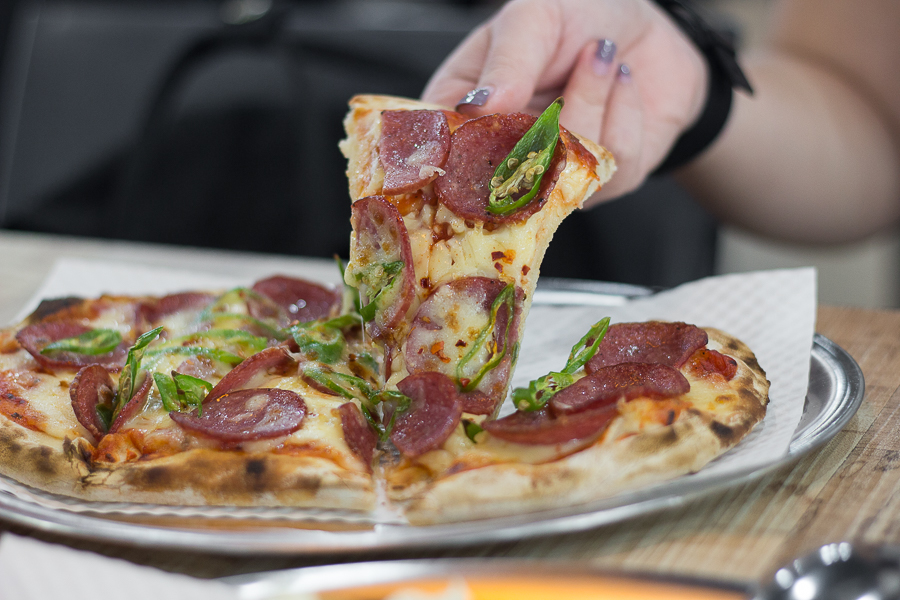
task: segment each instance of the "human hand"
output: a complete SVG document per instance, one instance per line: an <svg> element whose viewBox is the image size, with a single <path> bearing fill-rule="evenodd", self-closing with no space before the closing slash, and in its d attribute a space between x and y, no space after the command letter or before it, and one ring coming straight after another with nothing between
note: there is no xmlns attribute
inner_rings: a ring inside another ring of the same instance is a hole
<svg viewBox="0 0 900 600"><path fill-rule="evenodd" d="M494 17L471 33L434 74L422 95L423 100L450 106L458 105L458 110L473 116L502 112L529 112L538 114L558 96L566 98L560 121L566 128L603 145L612 152L619 167L616 176L586 204L616 197L636 189L665 157L680 134L696 120L706 98L707 68L704 58L665 13L646 0L510 0Z"/></svg>

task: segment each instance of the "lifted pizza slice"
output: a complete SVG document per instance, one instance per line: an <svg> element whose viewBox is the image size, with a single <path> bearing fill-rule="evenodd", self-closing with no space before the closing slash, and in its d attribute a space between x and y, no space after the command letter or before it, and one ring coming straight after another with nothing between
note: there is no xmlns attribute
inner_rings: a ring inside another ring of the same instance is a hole
<svg viewBox="0 0 900 600"><path fill-rule="evenodd" d="M493 414L505 397L516 354L545 251L561 221L604 184L616 169L610 152L558 126L558 117L562 102L557 100L539 119L527 114L495 114L472 119L447 109L410 100L381 96L356 96L345 122L347 137L340 146L348 160L349 189L353 200L350 260L345 273L346 283L359 289L361 308L369 333L384 348L387 385L393 390L407 376L423 373L442 373L465 395L465 413Z"/></svg>

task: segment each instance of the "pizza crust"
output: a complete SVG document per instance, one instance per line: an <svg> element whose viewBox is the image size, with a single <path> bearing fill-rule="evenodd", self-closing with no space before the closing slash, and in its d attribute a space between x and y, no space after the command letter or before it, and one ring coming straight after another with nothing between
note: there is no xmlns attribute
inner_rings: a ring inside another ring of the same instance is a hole
<svg viewBox="0 0 900 600"><path fill-rule="evenodd" d="M541 464L500 463L433 478L425 476L420 469L414 476L418 481L403 488L387 489L391 499L402 504L409 520L416 524L430 524L497 517L576 505L609 497L627 491L661 483L699 470L711 461L735 446L765 415L769 384L753 353L739 340L716 329L706 329L710 338L709 349L718 349L738 360L738 371L729 384L733 396L721 410L715 412L694 406L682 412L672 425L653 427L617 440L617 421L612 422L604 437L589 447L557 460ZM403 481L404 474L389 473L388 480Z"/></svg>
<svg viewBox="0 0 900 600"><path fill-rule="evenodd" d="M282 455L264 452L219 451L211 449L196 449L164 457L113 463L91 461L93 447L86 438L59 439L21 427L5 418L0 418L0 473L26 485L53 493L94 501L196 506L285 506L364 511L373 510L376 500L375 486L370 475L363 470L351 471L320 457Z"/></svg>

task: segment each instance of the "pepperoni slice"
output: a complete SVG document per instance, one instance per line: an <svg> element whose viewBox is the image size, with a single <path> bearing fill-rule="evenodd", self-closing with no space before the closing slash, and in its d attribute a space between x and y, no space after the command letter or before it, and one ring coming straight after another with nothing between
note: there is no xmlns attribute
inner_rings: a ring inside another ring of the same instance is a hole
<svg viewBox="0 0 900 600"><path fill-rule="evenodd" d="M199 292L185 292L167 295L151 301L142 302L138 307L138 315L151 325L154 325L163 318L183 311L200 311L215 300L215 295Z"/></svg>
<svg viewBox="0 0 900 600"><path fill-rule="evenodd" d="M189 413L169 412L170 418L187 430L224 442L240 442L279 437L292 433L301 428L307 409L304 400L293 391L273 388L258 388L234 391L204 402L201 415L197 416L197 409Z"/></svg>
<svg viewBox="0 0 900 600"><path fill-rule="evenodd" d="M74 413L79 423L93 435L96 440L100 440L106 434L106 427L97 411L97 405L106 405L111 406L114 399L115 391L113 382L108 371L100 365L90 365L80 369L70 385L70 396Z"/></svg>
<svg viewBox="0 0 900 600"><path fill-rule="evenodd" d="M149 395L150 390L152 386L152 378L149 373L145 372L144 377L140 385L129 400L125 404L116 416L109 428L109 433L116 433L123 427L125 423L140 412L143 408Z"/></svg>
<svg viewBox="0 0 900 600"><path fill-rule="evenodd" d="M616 404L606 406L570 415L554 416L547 407L533 412L518 411L500 419L482 423L483 428L493 436L509 442L533 445L558 444L591 437L600 434L618 413Z"/></svg>
<svg viewBox="0 0 900 600"><path fill-rule="evenodd" d="M251 288L256 292L270 299L286 311L291 320L306 322L328 317L332 314L333 309L340 306L343 297L340 292L302 279L277 275L256 282Z"/></svg>
<svg viewBox="0 0 900 600"><path fill-rule="evenodd" d="M410 373L439 372L456 379L458 364L472 349L478 335L489 323L492 305L497 297L508 286L504 281L483 277L468 277L454 280L438 286L420 306L413 321L405 349L407 367ZM477 355L470 359L463 369L462 378L474 378L488 359L490 348L506 348L506 354L499 364L487 373L475 389L495 402L502 400L511 368L512 349L518 338L518 321L521 303L521 291L517 290L513 316L509 314L508 306L504 303L498 311L492 338ZM465 387L466 380L459 383Z"/></svg>
<svg viewBox="0 0 900 600"><path fill-rule="evenodd" d="M528 204L507 215L496 215L487 211L490 181L499 165L508 155L515 145L536 121L535 117L519 113L505 115L497 114L480 117L464 123L451 135L449 155L444 168L446 174L435 179L434 189L440 202L461 218L498 224L523 220L540 210L552 191L566 164L566 140L561 137L548 170L542 178L539 192Z"/></svg>
<svg viewBox="0 0 900 600"><path fill-rule="evenodd" d="M407 229L397 208L381 196L371 196L355 201L351 209L351 218L356 240L351 249L353 254L352 261L356 266L351 276L357 279L362 301L368 304L375 302L375 317L367 323L370 334L379 339L388 337L391 329L399 323L408 310L415 295L415 279L412 253Z"/></svg>
<svg viewBox="0 0 900 600"><path fill-rule="evenodd" d="M248 358L239 364L217 383L207 396L207 401L211 401L235 389L250 387L263 383L264 379L276 375L284 375L296 370L298 363L284 346L275 346L266 349Z"/></svg>
<svg viewBox="0 0 900 600"><path fill-rule="evenodd" d="M377 442L377 436L366 420L359 407L354 402L348 402L338 407L344 438L350 450L366 464L370 472Z"/></svg>
<svg viewBox="0 0 900 600"><path fill-rule="evenodd" d="M454 382L448 377L439 373L430 372L410 375L397 384L398 390L412 400L408 410L398 417L390 436L395 446L405 455L415 457L440 447L447 439L460 421L462 413L462 405Z"/></svg>
<svg viewBox="0 0 900 600"><path fill-rule="evenodd" d="M381 116L382 126L379 155L385 174L383 188L383 193L393 195L418 190L437 177L447 158L450 145L450 132L447 118L443 112L431 110L416 110L414 111L384 111Z"/></svg>
<svg viewBox="0 0 900 600"><path fill-rule="evenodd" d="M42 366L50 370L58 369L77 368L94 364L100 365L111 370L119 370L124 364L129 344L125 340L111 352L99 355L90 355L71 352L60 352L49 355L42 355L41 350L50 343L60 340L80 335L92 329L74 321L54 321L52 322L38 323L25 327L16 334L16 339L37 361Z"/></svg>
<svg viewBox="0 0 900 600"><path fill-rule="evenodd" d="M491 398L484 393L478 390L461 394L462 402L463 412L478 415L492 415L499 404L500 397Z"/></svg>
<svg viewBox="0 0 900 600"><path fill-rule="evenodd" d="M585 365L586 372L591 373L605 366L631 362L664 364L679 369L694 352L708 343L708 337L705 331L695 326L679 322L667 322L651 321L642 323L622 323L611 326L598 348L597 352Z"/></svg>
<svg viewBox="0 0 900 600"><path fill-rule="evenodd" d="M710 374L717 374L722 376L727 381L731 380L737 373L737 362L734 358L706 348L702 348L694 353L689 359L688 366L690 372L696 376L702 376Z"/></svg>
<svg viewBox="0 0 900 600"><path fill-rule="evenodd" d="M620 399L629 400L639 397L666 398L687 393L690 389L690 384L681 372L667 365L646 363L624 363L602 368L561 390L550 399L549 406L554 415L571 414L615 403Z"/></svg>

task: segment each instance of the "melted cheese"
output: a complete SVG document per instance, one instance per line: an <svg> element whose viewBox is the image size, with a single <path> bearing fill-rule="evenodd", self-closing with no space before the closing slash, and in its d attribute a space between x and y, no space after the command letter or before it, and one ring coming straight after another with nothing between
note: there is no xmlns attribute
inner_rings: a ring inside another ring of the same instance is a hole
<svg viewBox="0 0 900 600"><path fill-rule="evenodd" d="M82 324L88 327L99 329L109 329L117 331L127 339L132 330L134 319L134 308L130 303L116 302L111 304L93 319L83 319Z"/></svg>
<svg viewBox="0 0 900 600"><path fill-rule="evenodd" d="M72 438L86 433L75 417L69 392L69 385L67 380L50 374L29 371L23 372L10 371L2 374L21 389L21 398L32 404L44 415L45 419L40 428L46 433L60 439L67 437Z"/></svg>

